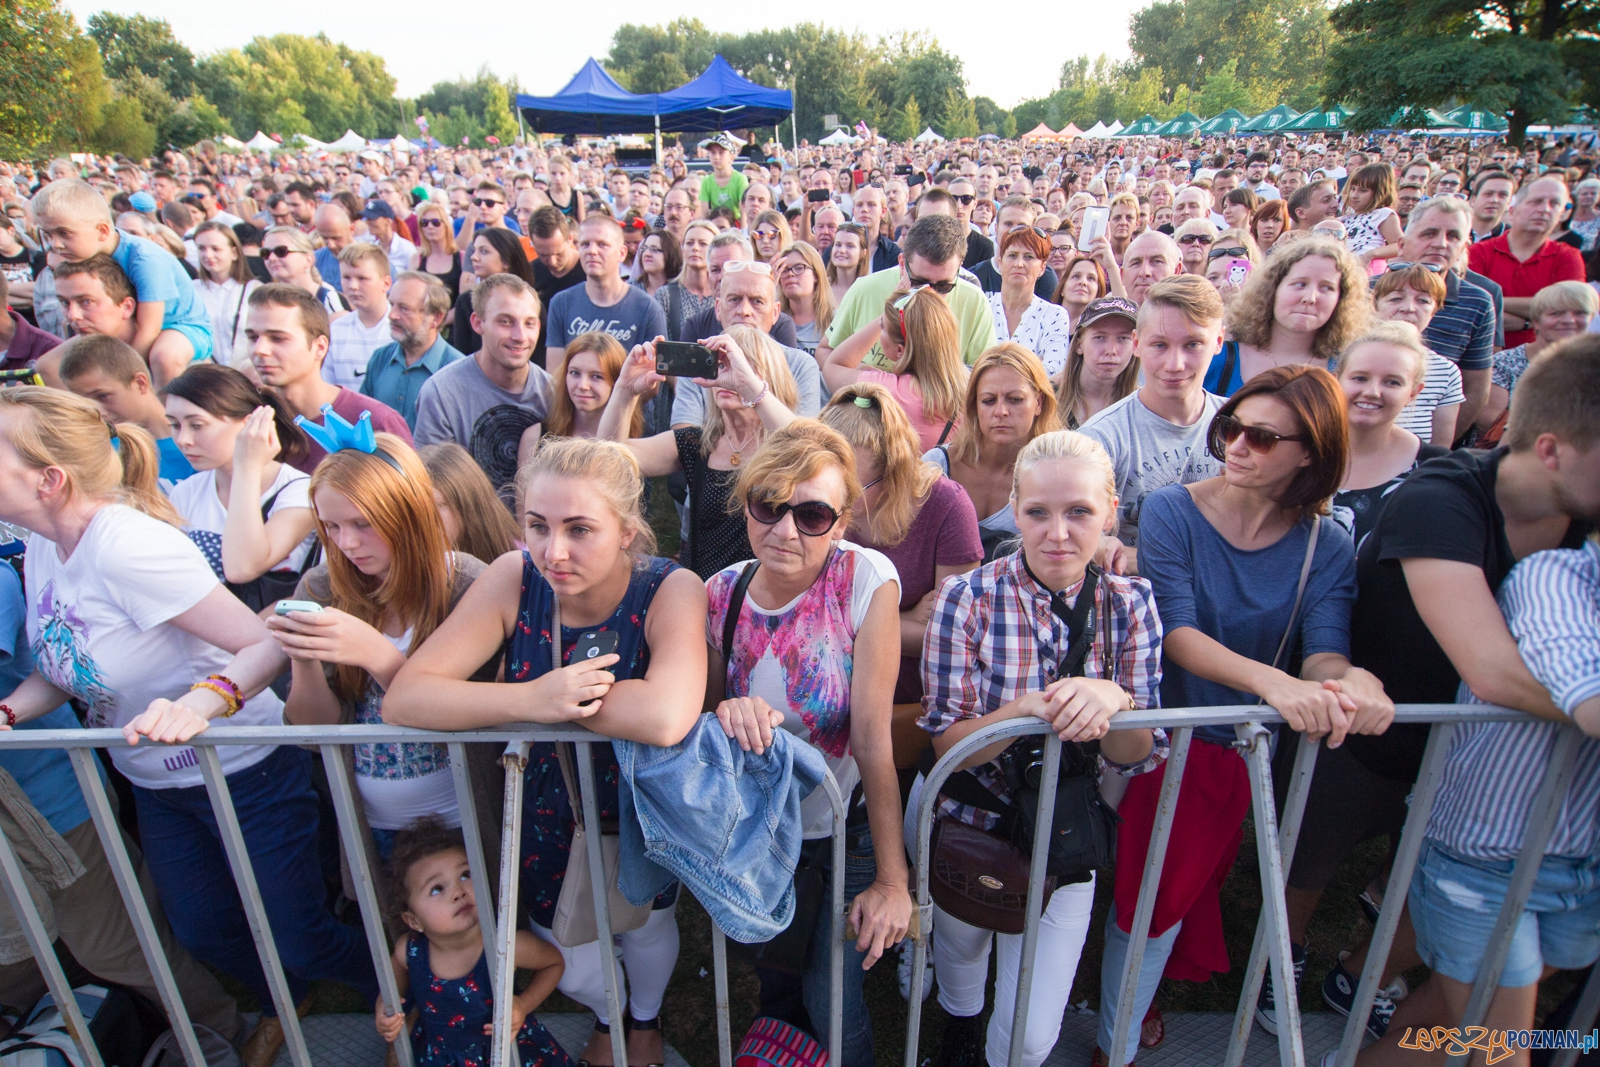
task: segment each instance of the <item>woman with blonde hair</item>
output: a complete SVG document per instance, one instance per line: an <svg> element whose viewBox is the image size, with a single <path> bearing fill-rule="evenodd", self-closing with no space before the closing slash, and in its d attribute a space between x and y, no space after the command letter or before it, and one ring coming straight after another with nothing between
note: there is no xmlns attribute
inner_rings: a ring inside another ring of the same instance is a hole
<svg viewBox="0 0 1600 1067"><path fill-rule="evenodd" d="M418 269L436 277L449 293L452 307L459 296L462 265L454 235L453 222L446 204L427 199L418 205L415 216L419 237L420 256Z"/></svg>
<svg viewBox="0 0 1600 1067"><path fill-rule="evenodd" d="M653 293L667 319L669 340L674 340L683 323L714 306L716 295L709 276L708 256L711 243L720 232L714 223L704 219L696 219L688 224L680 241L682 261L681 273Z"/></svg>
<svg viewBox="0 0 1600 1067"><path fill-rule="evenodd" d="M374 452L350 446L330 453L311 477L311 501L325 560L302 576L293 598L322 604L324 610L271 617L266 625L291 661L292 683L284 710L287 721L298 725L381 724L384 695L407 656L422 645L441 624L486 564L451 550L426 469L414 451L398 437L378 433ZM386 861L397 833L423 817L436 817L452 828L462 824L445 745L407 743L352 746L356 791L379 858Z"/></svg>
<svg viewBox="0 0 1600 1067"><path fill-rule="evenodd" d="M787 220L783 213L771 209L759 213L750 226L751 243L756 261L772 265L795 242Z"/></svg>
<svg viewBox="0 0 1600 1067"><path fill-rule="evenodd" d="M708 654L700 621L708 608L703 584L692 574L656 554L654 537L639 504L645 482L630 449L610 441L569 438L549 441L517 475L527 549L493 561L430 638L401 665L382 707L385 721L431 729L456 730L523 722L582 723L602 738L592 748L601 817L617 818L619 767L608 737L656 746L677 745L697 723L704 699ZM519 905L545 941L555 942L552 925L573 836L573 804L564 783L554 743L534 743L525 773ZM644 926L617 936L625 972L630 1051L655 1064L664 1061L659 1013L678 953L674 889L661 895ZM559 989L597 1013L596 1028L581 1056L590 1063L610 1057L609 1027L625 1021L608 1017L599 943L561 949L566 964ZM617 634L616 652L581 660L571 658L581 634L603 630ZM506 649L504 681L479 678L481 665L498 661Z"/></svg>
<svg viewBox="0 0 1600 1067"><path fill-rule="evenodd" d="M916 704L921 700L920 656L934 595L946 577L978 567L983 555L976 514L967 493L921 456L921 445L903 409L886 387L862 380L838 390L820 414L819 420L841 434L854 450L856 474L864 490L852 512L848 535L856 543L883 553L894 564L900 580L901 663L894 698L895 705Z"/></svg>
<svg viewBox="0 0 1600 1067"><path fill-rule="evenodd" d="M910 293L891 295L879 320L871 320L832 351L822 369L824 381L832 392L859 381L877 384L887 389L904 409L924 448L932 448L948 439L957 419L969 375L962 360L960 328L944 297L930 287L920 287ZM893 372L860 365L875 343L879 343L894 368Z"/></svg>
<svg viewBox="0 0 1600 1067"><path fill-rule="evenodd" d="M827 280L827 268L815 248L807 242L793 242L778 258L775 267L781 310L794 320L799 346L812 356L826 335L836 308L832 289Z"/></svg>
<svg viewBox="0 0 1600 1067"><path fill-rule="evenodd" d="M923 458L931 461L966 491L980 517L979 524L987 562L1012 549L1018 530L1009 492L1016 455L1035 437L1058 428L1057 398L1042 364L1034 354L1012 341L991 347L982 354L971 369L960 420L951 440L928 451Z"/></svg>
<svg viewBox="0 0 1600 1067"><path fill-rule="evenodd" d="M1112 197L1108 205L1110 213L1106 233L1111 242L1113 259L1120 265L1125 250L1140 230L1140 207L1137 196L1130 192L1122 192Z"/></svg>
<svg viewBox="0 0 1600 1067"><path fill-rule="evenodd" d="M625 433L641 394L666 380L657 372L654 342L633 348L611 393L597 437L623 443L648 478L682 472L690 483L689 535L681 556L687 567L705 579L737 561L750 558L750 547L741 518L726 508L740 467L752 457L768 433L793 421L799 390L781 349L771 338L750 326L736 325L705 343L718 355L718 375L712 380L690 379L694 387L709 387L711 403L706 404L701 425L675 428L649 437L629 439Z"/></svg>
<svg viewBox="0 0 1600 1067"><path fill-rule="evenodd" d="M597 437L602 416L626 357L626 353L619 342L609 334L597 330L583 333L573 338L566 347L564 360L552 375L550 407L543 429L543 436L566 437ZM656 407L654 398L648 404L636 407L629 425L628 437L638 437L644 433L646 407Z"/></svg>
<svg viewBox="0 0 1600 1067"><path fill-rule="evenodd" d="M1276 367L1296 365L1326 366L1372 320L1373 312L1366 270L1340 241L1314 235L1279 250L1250 275L1226 310L1227 335L1220 353L1213 357L1205 379L1206 391L1229 397L1254 376Z"/></svg>
<svg viewBox="0 0 1600 1067"><path fill-rule="evenodd" d="M1261 252L1247 230L1233 227L1218 234L1206 255L1205 277L1217 290L1225 306L1236 296L1243 282L1261 261Z"/></svg>
<svg viewBox="0 0 1600 1067"><path fill-rule="evenodd" d="M315 265L314 257L315 249L309 237L294 226L273 226L268 229L262 240L262 259L273 282L294 285L315 296L323 305L331 319L349 312L349 308L339 291L325 283Z"/></svg>
<svg viewBox="0 0 1600 1067"><path fill-rule="evenodd" d="M456 551L488 563L517 548L520 531L481 467L463 447L453 441L422 447L417 454L428 471L432 483L433 497L451 547Z"/></svg>
<svg viewBox="0 0 1600 1067"><path fill-rule="evenodd" d="M87 726L121 728L130 747L110 749L112 761L131 783L144 851L162 905L179 941L202 961L247 985L268 1012L244 1054L268 1063L283 1039L274 1004L218 833L197 755L184 744L207 728L264 727L282 723L282 702L267 688L284 663L263 622L220 583L197 546L177 528L178 517L157 486L158 454L152 437L135 423L108 424L91 401L63 391L23 385L0 393L0 519L32 531L26 556L25 583L31 599L27 628L36 668L5 701L6 721L13 726L54 710L71 697L85 704ZM240 745L212 749L228 782L247 853L272 874L257 881L295 1004L306 997L312 979L336 979L374 998L378 987L363 937L327 912L318 851L318 803L310 781L310 754L295 746Z"/></svg>
<svg viewBox="0 0 1600 1067"><path fill-rule="evenodd" d="M869 239L864 228L853 223L847 223L838 227L833 244L829 249L827 276L836 307L842 302L848 290L855 280L870 273L873 241Z"/></svg>

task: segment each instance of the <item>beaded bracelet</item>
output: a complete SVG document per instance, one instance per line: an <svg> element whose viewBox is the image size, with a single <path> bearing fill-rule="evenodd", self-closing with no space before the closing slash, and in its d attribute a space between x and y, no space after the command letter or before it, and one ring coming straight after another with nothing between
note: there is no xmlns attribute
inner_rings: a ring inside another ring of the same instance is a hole
<svg viewBox="0 0 1600 1067"><path fill-rule="evenodd" d="M231 691L234 699L242 706L244 699L241 688L232 679L220 674L212 674L207 676L207 680L215 682Z"/></svg>
<svg viewBox="0 0 1600 1067"><path fill-rule="evenodd" d="M17 717L14 711L6 704L0 703L0 712L4 713L7 728L15 728L17 724Z"/></svg>
<svg viewBox="0 0 1600 1067"><path fill-rule="evenodd" d="M753 400L746 401L741 397L742 402L746 408L752 409L758 406L766 397L770 390L769 384L763 380L761 389Z"/></svg>
<svg viewBox="0 0 1600 1067"><path fill-rule="evenodd" d="M225 703L225 709L222 713L222 717L226 718L235 715L242 705L241 701L229 689L214 681L208 679L194 683L190 691L203 690L212 691L223 699Z"/></svg>

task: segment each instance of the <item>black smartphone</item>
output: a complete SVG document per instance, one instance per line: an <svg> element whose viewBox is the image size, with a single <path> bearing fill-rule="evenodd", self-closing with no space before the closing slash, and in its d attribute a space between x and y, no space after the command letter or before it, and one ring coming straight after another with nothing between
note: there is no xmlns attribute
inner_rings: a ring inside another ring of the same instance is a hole
<svg viewBox="0 0 1600 1067"><path fill-rule="evenodd" d="M698 343L661 341L655 344L657 372L663 375L711 380L717 377L718 363L716 353L705 346Z"/></svg>
<svg viewBox="0 0 1600 1067"><path fill-rule="evenodd" d="M606 630L586 632L580 635L574 647L570 663L575 664L582 661L593 659L616 652L619 642L619 635L617 631Z"/></svg>
<svg viewBox="0 0 1600 1067"><path fill-rule="evenodd" d="M826 202L831 200L831 193L825 189L814 189L807 192L807 200L814 203Z"/></svg>

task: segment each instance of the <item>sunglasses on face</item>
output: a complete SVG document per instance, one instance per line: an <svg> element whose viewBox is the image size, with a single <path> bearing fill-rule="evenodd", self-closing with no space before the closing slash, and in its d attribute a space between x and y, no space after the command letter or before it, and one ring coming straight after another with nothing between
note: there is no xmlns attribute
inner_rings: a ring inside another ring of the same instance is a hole
<svg viewBox="0 0 1600 1067"><path fill-rule="evenodd" d="M788 503L774 504L764 499L753 497L748 501L747 508L751 518L764 525L775 525L780 522L785 514L792 514L797 531L805 536L818 537L830 532L839 519L839 513L828 504L818 501L809 501L796 504Z"/></svg>
<svg viewBox="0 0 1600 1067"><path fill-rule="evenodd" d="M970 206L974 202L976 198L975 194L968 194L960 195L952 194L952 199L957 203L963 206Z"/></svg>
<svg viewBox="0 0 1600 1067"><path fill-rule="evenodd" d="M1180 245L1197 244L1203 244L1208 245L1212 243L1213 239L1202 234L1187 234L1177 240Z"/></svg>
<svg viewBox="0 0 1600 1067"><path fill-rule="evenodd" d="M1246 248L1238 246L1214 248L1208 253L1208 262L1226 256L1247 257L1248 251Z"/></svg>
<svg viewBox="0 0 1600 1067"><path fill-rule="evenodd" d="M1390 261L1387 266L1389 271L1401 271L1419 266L1431 273L1438 274L1445 272L1444 266L1429 263L1398 261Z"/></svg>
<svg viewBox="0 0 1600 1067"><path fill-rule="evenodd" d="M958 280L952 279L941 281L931 281L911 275L908 270L907 277L912 289L929 288L941 295L949 295L954 289Z"/></svg>
<svg viewBox="0 0 1600 1067"><path fill-rule="evenodd" d="M264 260L276 257L285 257L297 251L299 251L289 246L275 246L263 248L261 254Z"/></svg>
<svg viewBox="0 0 1600 1067"><path fill-rule="evenodd" d="M1230 445L1243 435L1247 448L1253 453L1263 455L1270 453L1278 443L1283 441L1304 442L1304 434L1280 435L1261 427L1248 425L1231 416L1218 415L1215 421L1219 433L1224 443Z"/></svg>
<svg viewBox="0 0 1600 1067"><path fill-rule="evenodd" d="M444 220L430 217L419 220L422 227L438 228L444 226Z"/></svg>
<svg viewBox="0 0 1600 1067"><path fill-rule="evenodd" d="M505 201L492 198L476 198L471 202L482 209L505 204Z"/></svg>

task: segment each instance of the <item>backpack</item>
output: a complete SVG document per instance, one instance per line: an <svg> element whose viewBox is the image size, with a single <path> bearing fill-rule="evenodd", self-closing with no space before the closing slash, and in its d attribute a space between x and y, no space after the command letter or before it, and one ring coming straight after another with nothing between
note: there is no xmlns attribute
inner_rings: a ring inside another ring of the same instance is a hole
<svg viewBox="0 0 1600 1067"><path fill-rule="evenodd" d="M734 1057L734 1067L826 1067L829 1059L827 1049L806 1033L778 1019L761 1016L755 1020Z"/></svg>
<svg viewBox="0 0 1600 1067"><path fill-rule="evenodd" d="M194 1023L194 1032L207 1067L242 1067L242 1062L238 1052L230 1042L211 1028ZM143 1062L142 1067L187 1067L176 1033L169 1029L155 1040Z"/></svg>
<svg viewBox="0 0 1600 1067"><path fill-rule="evenodd" d="M105 1067L141 1067L156 1038L170 1029L163 1013L141 995L120 986L80 985L72 991ZM84 1067L85 1060L51 994L46 994L27 1014L8 1039L0 1042L0 1067Z"/></svg>

